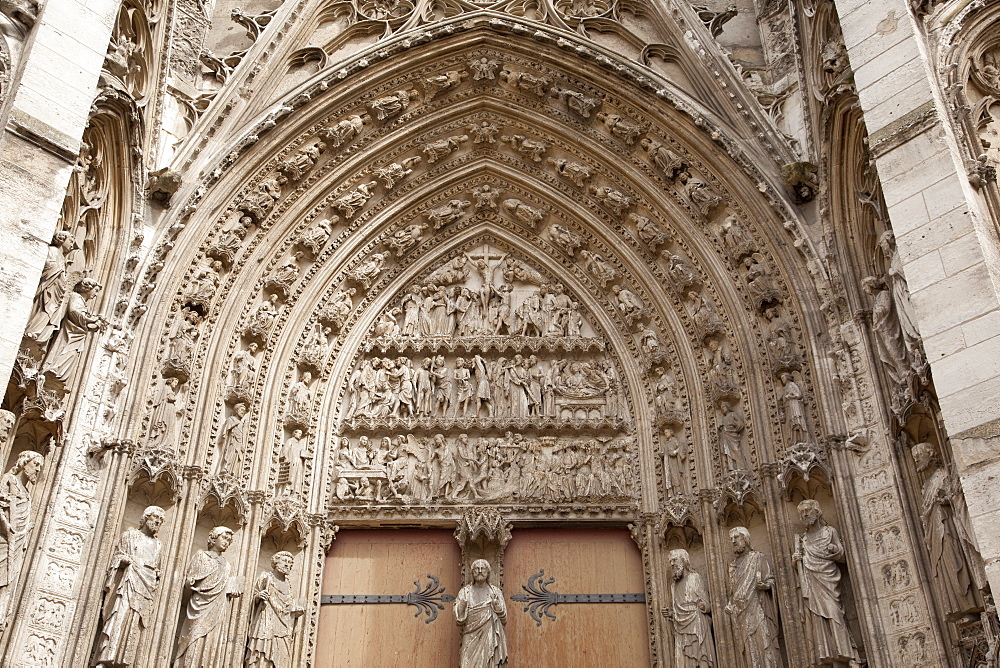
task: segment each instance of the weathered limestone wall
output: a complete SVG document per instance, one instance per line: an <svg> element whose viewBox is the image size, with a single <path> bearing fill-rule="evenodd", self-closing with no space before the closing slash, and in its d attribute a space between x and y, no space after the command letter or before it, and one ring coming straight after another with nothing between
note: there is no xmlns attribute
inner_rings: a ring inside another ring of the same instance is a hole
<svg viewBox="0 0 1000 668"><path fill-rule="evenodd" d="M24 66L8 108L7 124L0 141L0 258L0 378L8 379L26 325L50 241L56 226L96 90L112 29L120 3L113 0L49 0L28 36L22 60Z"/></svg>
<svg viewBox="0 0 1000 668"><path fill-rule="evenodd" d="M902 0L872 3L861 0L837 0L837 8L878 171L925 348L951 440L973 524L992 589L1000 588L1000 537L994 480L1000 473L996 398L1000 393L1000 267L993 221L981 206L970 184L910 5Z"/></svg>

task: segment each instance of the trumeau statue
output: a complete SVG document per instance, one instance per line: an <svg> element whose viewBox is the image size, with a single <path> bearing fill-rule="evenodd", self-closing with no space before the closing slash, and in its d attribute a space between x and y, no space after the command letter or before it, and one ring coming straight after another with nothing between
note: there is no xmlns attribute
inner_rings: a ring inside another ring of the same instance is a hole
<svg viewBox="0 0 1000 668"><path fill-rule="evenodd" d="M232 529L221 526L213 529L209 535L206 550L199 550L190 561L185 578L185 588L190 597L185 610L173 664L174 668L222 668L229 662L225 636L230 612L229 599L242 593L238 579L230 576L231 566L222 555L229 547L233 538Z"/></svg>
<svg viewBox="0 0 1000 668"><path fill-rule="evenodd" d="M837 531L825 523L818 502L808 499L799 503L798 512L806 528L804 533L795 535L796 549L792 560L797 564L800 588L807 608L807 628L812 641L814 662L818 665L826 665L829 661L837 665L851 663L857 659L857 653L845 619L840 590L841 571L837 562L844 560L844 548Z"/></svg>
<svg viewBox="0 0 1000 668"><path fill-rule="evenodd" d="M751 548L749 531L744 527L731 528L729 533L733 546L735 558L729 567L729 580L730 598L725 611L732 616L733 626L740 643L745 666L749 668L780 668L782 664L779 649L775 606L770 593L774 585L773 569L769 557Z"/></svg>
<svg viewBox="0 0 1000 668"><path fill-rule="evenodd" d="M924 539L930 558L931 572L940 592L944 595L945 606L949 616L958 617L976 608L975 583L977 579L971 570L963 552L963 542L972 554L978 554L964 518L964 510L955 480L940 463L937 450L931 443L922 442L912 446L911 451L917 471L926 476L923 483L920 502L920 518L923 529Z"/></svg>
<svg viewBox="0 0 1000 668"><path fill-rule="evenodd" d="M8 624L11 601L23 564L28 544L28 535L32 527L31 515L32 511L30 486L37 482L44 460L40 453L31 450L20 453L14 465L0 479L0 631Z"/></svg>
<svg viewBox="0 0 1000 668"><path fill-rule="evenodd" d="M294 562L293 554L282 550L271 558L272 573L262 573L256 582L246 656L244 664L245 668L292 668L292 643L296 622L304 612L304 607L293 597L289 578Z"/></svg>
<svg viewBox="0 0 1000 668"><path fill-rule="evenodd" d="M688 552L682 548L669 551L668 558L672 573L671 595L672 605L664 611L673 622L676 633L674 637L674 668L713 668L715 664L715 653L710 613L711 609L708 591L702 576L690 567L690 558Z"/></svg>
<svg viewBox="0 0 1000 668"><path fill-rule="evenodd" d="M100 633L93 665L108 668L117 668L138 665L136 655L141 635L152 623L153 597L159 585L161 574L161 543L156 537L165 515L163 509L157 506L149 506L144 511L138 529L127 529L122 535L117 549L112 558L105 586L105 597L101 617Z"/></svg>
<svg viewBox="0 0 1000 668"><path fill-rule="evenodd" d="M459 668L503 668L507 666L507 645L504 627L507 619L507 610L502 590L489 583L491 568L489 562L484 559L477 559L471 566L472 583L466 584L459 592L454 605L455 616L462 633Z"/></svg>

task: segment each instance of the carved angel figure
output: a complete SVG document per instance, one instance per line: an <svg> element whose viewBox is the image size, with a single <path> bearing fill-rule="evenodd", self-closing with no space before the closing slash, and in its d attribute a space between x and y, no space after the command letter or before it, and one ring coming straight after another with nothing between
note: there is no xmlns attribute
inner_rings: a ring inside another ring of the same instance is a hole
<svg viewBox="0 0 1000 668"><path fill-rule="evenodd" d="M453 199L443 206L433 209L428 212L428 219L433 225L435 230L457 221L464 215L464 211L467 207L471 206L471 202L463 200Z"/></svg>
<svg viewBox="0 0 1000 668"><path fill-rule="evenodd" d="M648 126L635 123L619 115L602 112L597 114L597 119L603 123L613 135L623 140L626 144L630 146L634 145L639 136L648 131Z"/></svg>
<svg viewBox="0 0 1000 668"><path fill-rule="evenodd" d="M497 209L497 201L500 191L492 187L488 184L484 184L472 190L472 194L475 201L475 207L477 210L485 208L490 209Z"/></svg>
<svg viewBox="0 0 1000 668"><path fill-rule="evenodd" d="M371 284L377 279L385 266L387 259L387 254L383 253L373 253L370 257L347 272L347 277L361 284L365 290L369 289Z"/></svg>
<svg viewBox="0 0 1000 668"><path fill-rule="evenodd" d="M633 320L641 316L645 309L645 305L637 295L623 286L617 285L611 288L617 298L619 311L629 320Z"/></svg>
<svg viewBox="0 0 1000 668"><path fill-rule="evenodd" d="M394 232L391 238L386 241L386 243L396 256L402 255L420 241L423 235L423 231L429 226L425 223L414 223Z"/></svg>
<svg viewBox="0 0 1000 668"><path fill-rule="evenodd" d="M646 151L657 168L662 171L668 180L673 181L683 172L687 171L687 164L681 157L669 149L660 142L648 138L644 138L640 143L641 148Z"/></svg>
<svg viewBox="0 0 1000 668"><path fill-rule="evenodd" d="M703 181L692 175L690 171L682 171L678 178L684 189L688 199L704 219L708 219L716 208L723 203L724 199Z"/></svg>
<svg viewBox="0 0 1000 668"><path fill-rule="evenodd" d="M325 142L317 142L301 150L288 159L278 165L278 169L290 179L296 181L302 178L317 162L320 156L325 150L327 146Z"/></svg>
<svg viewBox="0 0 1000 668"><path fill-rule="evenodd" d="M369 201L374 194L374 188L378 185L376 181L359 184L356 189L344 195L333 202L333 206L337 208L343 214L346 219L349 219Z"/></svg>
<svg viewBox="0 0 1000 668"><path fill-rule="evenodd" d="M365 115L351 115L336 123L321 130L319 136L335 147L339 147L361 132L364 126L370 122L370 116Z"/></svg>
<svg viewBox="0 0 1000 668"><path fill-rule="evenodd" d="M215 475L220 475L225 472L238 476L242 473L243 452L245 444L245 425L247 417L247 408L245 404L239 403L233 407L233 414L226 418L220 437L219 446L217 450L214 471Z"/></svg>
<svg viewBox="0 0 1000 668"><path fill-rule="evenodd" d="M621 191L613 189L607 186L601 187L590 185L589 190L590 194L620 217L624 216L627 210L636 204L633 199Z"/></svg>
<svg viewBox="0 0 1000 668"><path fill-rule="evenodd" d="M488 121L481 121L483 122L473 124L466 126L466 129L472 137L473 143L478 144L485 143L490 144L494 144L496 140L495 136L498 131L498 127L494 124Z"/></svg>
<svg viewBox="0 0 1000 668"><path fill-rule="evenodd" d="M546 161L553 166L559 176L572 182L578 187L584 187L587 180L591 178L592 173L590 168L577 162L571 162L562 158L550 158Z"/></svg>
<svg viewBox="0 0 1000 668"><path fill-rule="evenodd" d="M422 160L418 155L402 160L402 163L392 163L375 171L375 176L381 180L385 187L390 189L408 176L414 171L414 167L419 164Z"/></svg>
<svg viewBox="0 0 1000 668"><path fill-rule="evenodd" d="M583 236L558 223L552 223L548 229L548 236L551 241L568 255L573 257L578 250L586 245L586 241Z"/></svg>
<svg viewBox="0 0 1000 668"><path fill-rule="evenodd" d="M584 249L579 252L586 269L601 286L602 288L606 287L608 283L616 279L620 276L619 272L600 254Z"/></svg>
<svg viewBox="0 0 1000 668"><path fill-rule="evenodd" d="M369 107L378 120L385 120L400 114L407 108L411 101L415 99L418 95L415 90L399 90L389 95L378 98L369 103Z"/></svg>
<svg viewBox="0 0 1000 668"><path fill-rule="evenodd" d="M457 135L437 140L424 145L423 150L427 157L427 162L431 164L445 157L451 153L460 150L463 142L468 141L468 135Z"/></svg>
<svg viewBox="0 0 1000 668"><path fill-rule="evenodd" d="M546 217L547 212L542 209L533 207L518 199L511 198L503 201L502 208L519 221L533 228L537 226Z"/></svg>
<svg viewBox="0 0 1000 668"><path fill-rule="evenodd" d="M541 162L543 156L548 147L547 143L531 139L521 135L505 135L500 138L502 142L508 143L524 156L535 162Z"/></svg>
<svg viewBox="0 0 1000 668"><path fill-rule="evenodd" d="M93 665L116 668L138 665L136 657L141 635L152 621L152 599L159 584L161 573L161 543L156 537L165 517L164 510L158 506L149 506L144 510L138 529L127 529L122 535L109 567L101 616L100 632Z"/></svg>
<svg viewBox="0 0 1000 668"><path fill-rule="evenodd" d="M468 62L469 68L473 70L474 74L473 80L477 81L482 80L494 80L496 77L496 71L500 64L499 61L483 57L479 59Z"/></svg>
<svg viewBox="0 0 1000 668"><path fill-rule="evenodd" d="M646 246L649 251L655 253L658 247L667 243L670 237L664 229L647 217L636 214L630 214L628 220L635 226L638 237Z"/></svg>
<svg viewBox="0 0 1000 668"><path fill-rule="evenodd" d="M297 241L298 244L306 249L312 256L316 256L326 243L332 234L332 225L340 219L335 216L333 220L324 218L319 220L311 227L304 231Z"/></svg>

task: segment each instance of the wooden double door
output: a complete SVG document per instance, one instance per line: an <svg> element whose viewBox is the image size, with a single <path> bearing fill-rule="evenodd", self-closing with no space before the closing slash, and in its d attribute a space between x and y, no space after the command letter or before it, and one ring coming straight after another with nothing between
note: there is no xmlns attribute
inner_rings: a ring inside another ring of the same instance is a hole
<svg viewBox="0 0 1000 668"><path fill-rule="evenodd" d="M458 666L460 636L449 599L460 590L461 554L452 531L435 529L369 530L341 530L324 569L323 594L328 603L321 607L316 668L438 668ZM504 591L509 613L506 627L510 668L530 665L536 668L600 668L617 667L640 668L650 665L645 602L615 603L560 603L548 609L556 620L541 615L541 626L524 609L527 603L511 600L512 595L523 594L531 576L541 570L556 580L546 588L560 594L641 594L644 590L641 557L625 529L516 529L504 555ZM389 597L408 594L422 590L425 606L390 601Z"/></svg>

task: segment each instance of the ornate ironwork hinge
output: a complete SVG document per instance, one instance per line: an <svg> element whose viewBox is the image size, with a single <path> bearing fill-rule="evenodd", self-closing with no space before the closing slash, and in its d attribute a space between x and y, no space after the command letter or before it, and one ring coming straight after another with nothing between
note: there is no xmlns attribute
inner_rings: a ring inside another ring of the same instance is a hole
<svg viewBox="0 0 1000 668"><path fill-rule="evenodd" d="M537 626L541 626L543 616L553 620L557 618L548 610L555 605L565 603L646 603L645 593L576 594L561 594L549 591L547 587L556 581L554 577L544 578L544 568L539 572L529 577L528 584L521 587L527 594L515 594L510 597L512 601L527 603L523 610L529 613Z"/></svg>
<svg viewBox="0 0 1000 668"><path fill-rule="evenodd" d="M424 622L429 623L437 619L438 611L444 609L443 603L454 601L454 596L444 593L445 587L440 586L439 578L434 575L428 574L429 582L425 585L421 586L418 581L414 581L415 591L407 594L343 594L321 595L321 605L362 604L405 604L414 606L418 609L414 616L418 617L422 614L426 614L428 618Z"/></svg>

